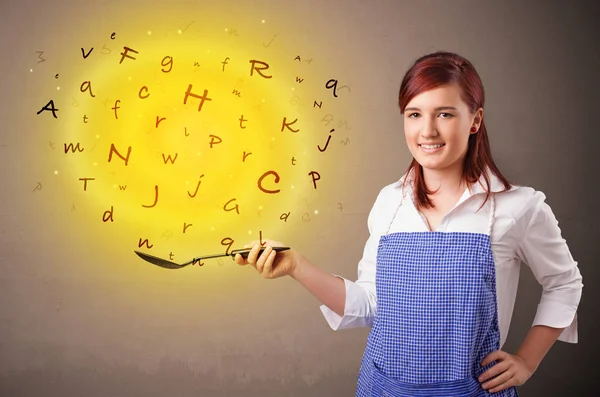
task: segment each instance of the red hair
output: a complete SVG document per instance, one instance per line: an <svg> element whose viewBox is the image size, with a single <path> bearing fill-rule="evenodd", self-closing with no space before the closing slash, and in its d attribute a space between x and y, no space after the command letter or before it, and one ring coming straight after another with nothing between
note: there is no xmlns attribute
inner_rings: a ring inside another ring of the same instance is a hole
<svg viewBox="0 0 600 397"><path fill-rule="evenodd" d="M420 57L405 74L399 92L399 105L402 115L408 103L419 94L443 85L456 84L462 89L461 97L473 113L484 106L484 91L482 82L473 65L466 59L454 53L440 51ZM492 157L486 127L483 120L477 133L470 134L468 141L468 146L463 165L462 180L470 186L478 181L483 174L487 187L486 202L490 195L490 181L486 169L490 170L502 183L507 191L511 188L511 183L501 174ZM422 167L414 158L406 171L407 177L413 171L413 185L417 209L434 207L428 195L434 193L428 190L425 184Z"/></svg>

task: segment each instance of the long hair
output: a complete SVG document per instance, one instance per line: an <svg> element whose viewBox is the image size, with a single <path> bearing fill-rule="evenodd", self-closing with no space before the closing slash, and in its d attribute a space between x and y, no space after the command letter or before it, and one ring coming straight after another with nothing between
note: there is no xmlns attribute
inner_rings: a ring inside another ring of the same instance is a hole
<svg viewBox="0 0 600 397"><path fill-rule="evenodd" d="M479 108L484 106L484 90L482 82L473 65L466 59L454 53L440 51L420 57L406 73L401 84L399 95L399 105L402 115L408 103L417 95L440 86L455 83L461 88L461 97L473 113ZM482 119L479 131L469 136L467 151L464 160L462 175L462 181L469 185L476 183L483 174L487 187L487 191L484 203L490 198L490 181L485 169L488 168L501 181L506 191L511 188L511 183L501 174L492 157L486 127ZM413 187L415 194L417 209L435 207L429 197L433 192L428 190L425 184L422 166L413 158L406 172L407 176L413 173Z"/></svg>

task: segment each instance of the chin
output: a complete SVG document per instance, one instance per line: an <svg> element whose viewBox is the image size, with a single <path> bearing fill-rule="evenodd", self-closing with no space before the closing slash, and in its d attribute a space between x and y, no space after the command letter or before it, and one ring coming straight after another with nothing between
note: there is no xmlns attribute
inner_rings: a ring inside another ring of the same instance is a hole
<svg viewBox="0 0 600 397"><path fill-rule="evenodd" d="M446 166L443 162L436 160L428 159L424 159L416 157L416 161L425 169L437 170L441 169L446 168Z"/></svg>

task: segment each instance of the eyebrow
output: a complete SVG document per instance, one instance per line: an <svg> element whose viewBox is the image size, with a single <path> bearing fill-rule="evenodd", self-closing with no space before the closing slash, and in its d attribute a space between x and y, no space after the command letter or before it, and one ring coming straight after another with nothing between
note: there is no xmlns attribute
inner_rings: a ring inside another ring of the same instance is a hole
<svg viewBox="0 0 600 397"><path fill-rule="evenodd" d="M449 106L441 106L443 107L438 107L434 109L434 111L449 110L458 110L457 108ZM410 108L406 108L405 111L420 111L420 109L415 107L408 107Z"/></svg>

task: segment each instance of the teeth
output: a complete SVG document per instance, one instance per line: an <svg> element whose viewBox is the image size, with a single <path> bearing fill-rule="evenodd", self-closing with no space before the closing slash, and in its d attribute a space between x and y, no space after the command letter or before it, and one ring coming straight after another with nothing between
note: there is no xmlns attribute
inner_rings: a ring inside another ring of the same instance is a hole
<svg viewBox="0 0 600 397"><path fill-rule="evenodd" d="M444 144L432 145L425 145L423 144L420 146L426 149L434 149L439 148L443 146L444 146Z"/></svg>

